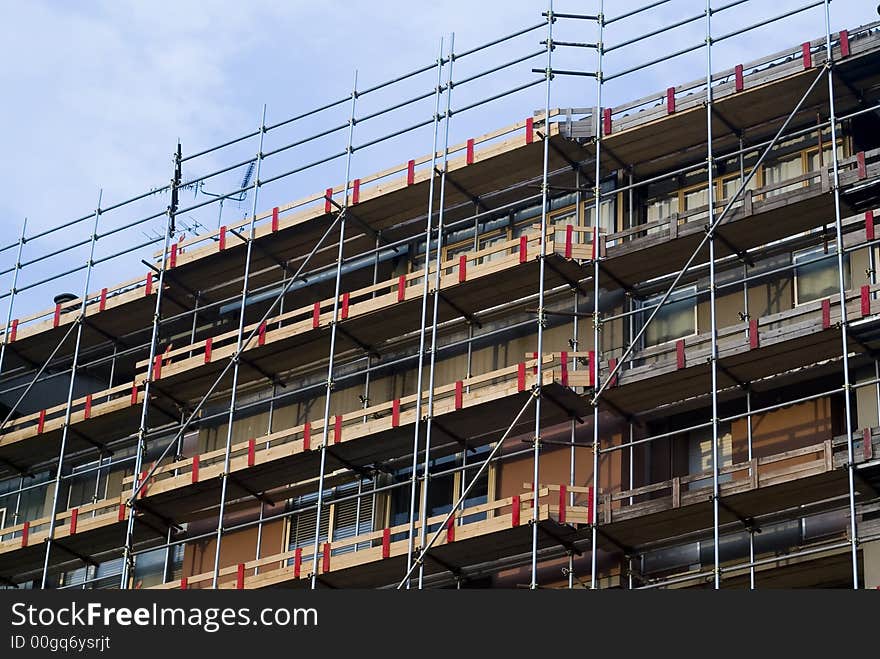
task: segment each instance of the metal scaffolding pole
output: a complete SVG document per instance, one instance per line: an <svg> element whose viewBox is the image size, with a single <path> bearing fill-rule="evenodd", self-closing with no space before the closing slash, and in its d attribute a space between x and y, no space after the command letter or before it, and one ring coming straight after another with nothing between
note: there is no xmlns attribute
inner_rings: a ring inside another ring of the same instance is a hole
<svg viewBox="0 0 880 659"><path fill-rule="evenodd" d="M720 503L718 442L719 438L718 411L718 354L715 277L715 233L711 232L708 239L709 259L710 336L711 406L712 437L713 505L713 540L714 584L715 589L719 589L721 580L720 565L719 507ZM712 60L711 0L706 0L705 18L706 22L706 119L707 141L707 200L708 210L707 227L712 227L714 223L714 173L715 163L713 149L712 122L713 115Z"/></svg>
<svg viewBox="0 0 880 659"><path fill-rule="evenodd" d="M837 120L834 96L834 59L831 41L830 0L824 0L825 36L825 47L827 62L827 75L829 102L829 119L831 134L832 172L833 176L832 185L835 213L835 237L837 256L838 291L840 296L841 319L840 323L845 423L847 435L847 466L850 519L850 537L853 589L859 588L857 519L855 504L853 428L852 418L848 336L849 332L849 320L847 316L845 291L843 235L840 200L839 161L837 149Z"/></svg>
<svg viewBox="0 0 880 659"><path fill-rule="evenodd" d="M356 105L358 96L357 85L357 71L355 71L352 86L350 115L348 125L348 137L345 162L345 183L343 191L343 204L339 210L339 237L337 251L333 306L333 315L331 325L329 355L325 393L322 435L318 481L317 502L310 588L315 589L317 584L321 521L323 505L327 447L329 439L329 426L331 398L334 387L333 376L335 362L337 329L339 320L339 308L342 272L342 264L344 256L346 216L349 205L349 193L354 130Z"/></svg>
<svg viewBox="0 0 880 659"><path fill-rule="evenodd" d="M603 129L598 115L602 112L603 61L604 49L604 0L599 0L599 10L597 18L597 30L596 115L593 119L595 126L594 200L593 225L593 298L592 337L593 349L595 357L588 366L597 391L601 392L599 380L600 330L601 324L599 298L600 292L599 280L601 251L599 245L601 186L601 153ZM597 559L598 545L598 531L595 512L598 504L600 439L599 427L600 411L598 393L591 401L593 409L592 476L591 508L594 518L587 521L591 526L591 589L598 589Z"/></svg>
<svg viewBox="0 0 880 659"><path fill-rule="evenodd" d="M423 269L421 315L419 334L419 348L416 381L416 411L414 427L409 518L407 557L407 567L406 588L410 588L410 578L414 565L415 526L418 480L418 460L422 403L422 385L426 337L427 305L428 300L431 246L433 230L433 206L437 152L440 100L442 90L442 74L444 63L444 43L441 37L437 62L437 81L435 91L435 105L433 121L433 135L432 148L425 235L425 261ZM438 235L436 248L440 252L442 245L442 236Z"/></svg>
<svg viewBox="0 0 880 659"><path fill-rule="evenodd" d="M444 228L444 214L445 194L449 149L449 129L451 116L452 79L454 64L454 33L450 35L446 91L446 109L443 117L444 125L444 142L440 183L438 216L436 229L437 239L434 279L431 292L432 302L431 337L429 364L428 390L425 419L425 451L423 467L422 490L420 511L421 517L419 535L419 544L422 548L426 540L428 513L427 509L428 499L431 441L434 401L434 391L437 344L438 316L439 312L442 253L441 245ZM418 588L423 589L424 563L419 565L418 580ZM470 340L467 348L470 355ZM430 254L426 253L426 263ZM418 387L421 391L421 379Z"/></svg>
<svg viewBox="0 0 880 659"><path fill-rule="evenodd" d="M12 342L10 339L12 318L16 293L18 278L21 268L21 260L23 248L25 241L25 234L27 223L27 217L22 221L22 227L13 272L12 283L10 289L10 299L7 311L7 316L3 338L3 342L0 346L0 374L2 374L3 367L8 344Z"/></svg>
<svg viewBox="0 0 880 659"><path fill-rule="evenodd" d="M171 196L170 203L166 211L166 224L164 234L163 251L158 276L156 302L153 313L151 335L146 374L144 381L144 395L136 442L135 461L133 471L132 494L127 504L129 514L126 524L120 586L121 590L128 588L130 575L133 567L133 536L135 520L135 497L141 485L138 481L146 451L149 406L153 377L153 365L156 358L165 278L168 265L168 255L175 228L175 219L178 207L179 186L181 178L181 146L179 141L174 156L174 171L170 186Z"/></svg>
<svg viewBox="0 0 880 659"><path fill-rule="evenodd" d="M78 362L82 336L82 329L85 319L87 298L94 261L95 244L98 238L98 226L101 210L102 191L99 191L98 201L94 215L93 230L90 239L89 255L86 265L83 289L80 305L79 314L75 322L76 328L76 338L69 381L64 420L59 451L58 465L56 471L47 537L41 583L41 588L46 590L48 582L48 576L51 552L57 520L59 497L65 453L71 418L71 408L74 395Z"/></svg>
<svg viewBox="0 0 880 659"><path fill-rule="evenodd" d="M251 213L247 238L238 328L237 327L236 354L233 365L223 469L220 475L221 482L219 508L217 522L212 583L212 589L218 589L219 577L222 539L231 460L232 439L236 408L239 372L241 360L240 356L244 343L244 332L253 245L255 238L255 223L259 192L261 183L260 179L265 131L266 105L264 104L261 115L258 151L256 157L256 167L253 186L253 193Z"/></svg>
<svg viewBox="0 0 880 659"><path fill-rule="evenodd" d="M552 71L552 27L555 20L553 13L553 1L549 0L546 16L547 24L546 52L544 125L541 192L541 215L539 249L539 273L537 311L537 356L535 390L537 394L535 398L535 418L533 444L533 485L531 576L530 589L537 589L539 490L539 467L541 443L541 395L543 383L543 358L545 283L545 259L549 196L548 181L550 110Z"/></svg>

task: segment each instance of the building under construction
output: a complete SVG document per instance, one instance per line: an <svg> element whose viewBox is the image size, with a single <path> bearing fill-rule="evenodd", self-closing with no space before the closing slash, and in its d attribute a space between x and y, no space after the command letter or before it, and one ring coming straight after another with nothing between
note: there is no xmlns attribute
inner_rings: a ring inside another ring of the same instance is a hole
<svg viewBox="0 0 880 659"><path fill-rule="evenodd" d="M445 38L434 62L372 87L358 87L308 112L257 129L207 150L175 153L170 183L34 233L0 246L8 309L0 356L0 582L12 588L663 588L880 587L880 304L874 212L880 200L880 22L833 28L829 0L809 1L782 13L746 0L713 5L689 2L675 21L644 34L620 36L632 21L669 8L660 0L622 14L572 14L538 7L533 25L464 50ZM691 56L704 74L618 105L610 87L669 61ZM712 65L718 48L773 25L783 50L721 69ZM705 35L678 50L622 67L618 54L684 25ZM245 170L243 183L211 195L205 189ZM417 153L393 146L414 132L427 136ZM575 90L582 107L558 107L557 90ZM815 30L799 36L786 23L807 18ZM245 207L235 221L223 222L223 203ZM503 127L495 104L520 108ZM379 135L368 126L393 116L393 130ZM458 140L455 125L486 131ZM390 153L389 167L363 170Z"/></svg>

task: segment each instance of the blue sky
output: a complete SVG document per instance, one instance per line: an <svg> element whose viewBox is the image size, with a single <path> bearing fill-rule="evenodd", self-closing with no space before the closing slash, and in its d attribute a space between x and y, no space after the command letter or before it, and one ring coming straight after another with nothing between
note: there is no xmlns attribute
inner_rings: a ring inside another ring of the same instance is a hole
<svg viewBox="0 0 880 659"><path fill-rule="evenodd" d="M0 79L6 103L0 104L4 152L0 172L6 191L0 198L4 245L15 241L23 216L29 217L29 234L90 212L102 187L105 206L169 181L172 155L178 137L190 153L256 128L265 102L270 124L350 93L356 68L361 89L435 60L440 38L454 32L457 52L540 21L547 3L521 0L349 1L302 2L201 0L99 1L84 3L33 0L7 4L0 32ZM824 34L823 10L815 9L725 43L715 51L716 71ZM606 86L610 104L640 96L705 75L705 53L699 51ZM522 119L544 104L538 87L456 117L450 127L452 143ZM610 54L605 62L608 73L703 40L705 25L700 22ZM431 152L431 129L423 129L354 156L354 177ZM322 189L345 179L342 160L260 191L259 211ZM703 0L673 0L656 11L608 28L607 45L703 11ZM546 32L539 30L456 64L455 79L539 49ZM534 79L531 68L545 65L541 57L453 93L453 108ZM806 3L781 0L770 3L753 1L741 9L721 13L714 18L713 33L722 34ZM355 144L431 116L433 101L429 99L357 129ZM345 144L345 131L266 163L263 178L341 149ZM434 72L359 101L358 116L431 89L437 80ZM593 106L594 83L586 77L554 81L553 106ZM832 29L851 28L877 19L873 2L837 0L832 5ZM346 122L349 108L342 107L321 119L270 133L264 151L326 127ZM91 290L143 272L142 252L107 262L95 271ZM81 292L82 272L32 291L16 304L16 314L44 307L59 288ZM185 178L255 154L253 141L188 164ZM89 235L88 222L27 245L26 258L58 248ZM87 254L79 247L27 271L25 283L83 262ZM160 195L101 219L116 226L164 208L167 198ZM156 223L100 240L99 256L155 235ZM596 39L593 24L559 21L556 38L585 41ZM593 69L596 61L591 51L558 51L557 67ZM188 214L184 225L216 228L216 206ZM216 192L235 189L243 174L240 169L206 183L205 189ZM556 1L555 11L593 13L598 3ZM224 224L239 219L250 209L251 197L241 204L226 202ZM617 15L647 0L606 2L606 14ZM0 270L9 266L13 252L0 253ZM208 199L188 192L183 203ZM0 324L9 299L0 300ZM0 281L6 291L10 282L7 274Z"/></svg>

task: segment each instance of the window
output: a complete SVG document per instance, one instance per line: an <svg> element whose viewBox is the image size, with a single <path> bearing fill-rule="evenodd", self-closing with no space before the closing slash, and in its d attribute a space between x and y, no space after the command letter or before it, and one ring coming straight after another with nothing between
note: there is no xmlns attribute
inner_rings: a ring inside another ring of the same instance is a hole
<svg viewBox="0 0 880 659"><path fill-rule="evenodd" d="M661 221L668 219L674 214L679 212L679 202L678 193L674 192L669 194L653 198L647 202L647 213L646 222L649 223ZM655 227L647 230L648 235L661 231L659 227Z"/></svg>
<svg viewBox="0 0 880 659"><path fill-rule="evenodd" d="M797 153L793 155L786 156L768 165L764 165L763 169L764 179L764 186L768 186L779 183L800 176L803 172L803 166L801 153ZM798 182L790 185L774 189L766 193L767 198L782 194L803 187L803 182Z"/></svg>
<svg viewBox="0 0 880 659"><path fill-rule="evenodd" d="M839 292L836 248L832 244L827 251L821 246L808 249L793 254L793 259L795 266L795 305L801 304L831 296ZM850 283L850 269L848 255L844 255L844 288L848 290Z"/></svg>
<svg viewBox="0 0 880 659"><path fill-rule="evenodd" d="M713 468L712 459L712 446L713 432L712 427L707 427L690 433L689 442L689 474L693 475L707 473L711 473ZM718 469L733 465L732 438L730 424L719 424L718 431ZM712 485L712 476L690 483L689 489L696 489ZM719 474L719 482L723 483L732 480L732 474Z"/></svg>
<svg viewBox="0 0 880 659"><path fill-rule="evenodd" d="M497 232L493 234L479 237L478 251L482 251L507 240L507 232ZM478 258L475 263L479 265L503 259L506 255L506 250L499 250Z"/></svg>
<svg viewBox="0 0 880 659"><path fill-rule="evenodd" d="M427 502L427 512L429 518L447 514L470 483L478 468L476 465L473 469L459 470L432 476L429 482ZM390 523L391 527L408 524L410 515L410 489L409 484L395 488L390 494ZM490 466L471 490L459 510L487 503L492 467ZM465 465L462 454L444 456L430 462L430 473L447 472L455 468ZM478 456L491 450L491 446L482 446L474 453L467 454L467 464L474 464L479 460ZM462 518L463 524L486 519L486 513L476 513ZM409 481L411 470L407 469L397 473L398 482ZM423 494L420 484L416 502L417 520L420 516L421 502ZM428 524L428 532L435 532L441 520ZM392 541L405 538L408 533L403 532L392 535Z"/></svg>
<svg viewBox="0 0 880 659"><path fill-rule="evenodd" d="M652 321L647 327L643 338L645 346L651 346L696 334L696 287L692 286L672 292L666 303L661 307ZM646 322L655 309L652 308L662 300L662 295L647 300L642 304L647 308L641 315L641 323Z"/></svg>
<svg viewBox="0 0 880 659"><path fill-rule="evenodd" d="M305 548L312 548L314 544L316 525L317 509L313 508L293 516L290 523L290 532L288 549ZM317 492L297 497L291 501L291 507L296 509L315 505L317 501ZM330 515L329 507L325 503L321 516L321 528L319 536L319 544L326 542L328 535Z"/></svg>
<svg viewBox="0 0 880 659"><path fill-rule="evenodd" d="M830 144L825 144L820 157L819 147L807 151L807 161L808 171L813 172L817 171L823 167L830 167L832 164L832 156ZM838 159L844 159L844 154L843 143L838 143L837 152Z"/></svg>
<svg viewBox="0 0 880 659"><path fill-rule="evenodd" d="M358 483L352 483L336 488L335 497L352 497L340 502L332 504L332 543L344 540L368 533L373 530L373 500L375 495L368 494L371 483L362 481L359 488ZM333 555L350 552L369 547L371 542L367 540L356 544L349 544L333 551ZM363 496L353 498L360 491Z"/></svg>

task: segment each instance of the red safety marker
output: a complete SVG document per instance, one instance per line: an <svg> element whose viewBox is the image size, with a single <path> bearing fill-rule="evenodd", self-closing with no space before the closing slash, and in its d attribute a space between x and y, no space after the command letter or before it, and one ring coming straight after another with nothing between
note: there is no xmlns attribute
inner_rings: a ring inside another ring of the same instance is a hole
<svg viewBox="0 0 880 659"><path fill-rule="evenodd" d="M538 369L537 363L538 353L533 351L532 355L532 359L536 362L534 366L532 371L534 375L537 375Z"/></svg>
<svg viewBox="0 0 880 659"><path fill-rule="evenodd" d="M447 533L446 542L451 543L455 541L455 521L454 516L449 518L446 525Z"/></svg>
<svg viewBox="0 0 880 659"><path fill-rule="evenodd" d="M182 577L180 580L180 587L179 585L180 590L187 590L188 586L188 581L187 577Z"/></svg>
<svg viewBox="0 0 880 659"><path fill-rule="evenodd" d="M866 168L865 155L864 151L857 152L857 171L859 179L864 179L867 175Z"/></svg>
<svg viewBox="0 0 880 659"><path fill-rule="evenodd" d="M587 517L588 523L595 524L594 496L593 486L589 486L587 495L588 499L588 503L587 508L588 508Z"/></svg>
<svg viewBox="0 0 880 659"><path fill-rule="evenodd" d="M39 414L37 430L38 434L43 433L44 429L46 414L46 409L42 409Z"/></svg>
<svg viewBox="0 0 880 659"><path fill-rule="evenodd" d="M860 290L861 308L861 312L862 318L871 314L871 289L869 285L863 285Z"/></svg>
<svg viewBox="0 0 880 659"><path fill-rule="evenodd" d="M331 546L329 542L324 544L322 555L322 573L326 573L330 572Z"/></svg>
<svg viewBox="0 0 880 659"><path fill-rule="evenodd" d="M528 259L527 248L528 250L528 237L524 235L520 237L519 254L519 263L526 263Z"/></svg>
<svg viewBox="0 0 880 659"><path fill-rule="evenodd" d="M177 261L178 247L178 243L175 242L171 244L171 248L169 260L169 268L173 268L176 267Z"/></svg>
<svg viewBox="0 0 880 659"><path fill-rule="evenodd" d="M153 380L155 381L161 379L161 373L162 367L163 355L159 354L154 356L153 373Z"/></svg>
<svg viewBox="0 0 880 659"><path fill-rule="evenodd" d="M743 65L739 64L735 66L735 91L739 92L743 91L744 87Z"/></svg>
<svg viewBox="0 0 880 659"><path fill-rule="evenodd" d="M612 358L608 360L608 365L609 373L613 372L617 365L617 358ZM608 384L608 388L612 388L617 386L618 378L618 373L615 373L611 379Z"/></svg>
<svg viewBox="0 0 880 659"><path fill-rule="evenodd" d="M404 301L405 297L406 277L405 275L400 275L398 280L397 293L397 301L400 302Z"/></svg>
<svg viewBox="0 0 880 659"><path fill-rule="evenodd" d="M382 559L386 559L390 557L390 528L387 527L383 529L382 542Z"/></svg>
<svg viewBox="0 0 880 659"><path fill-rule="evenodd" d="M21 539L21 547L23 548L28 546L29 529L30 525L29 521L25 521L23 524Z"/></svg>
<svg viewBox="0 0 880 659"><path fill-rule="evenodd" d="M13 319L11 325L9 341L11 343L15 341L17 335L18 319Z"/></svg>
<svg viewBox="0 0 880 659"><path fill-rule="evenodd" d="M823 329L828 329L831 327L830 314L830 299L823 299L822 302L822 323Z"/></svg>
<svg viewBox="0 0 880 659"><path fill-rule="evenodd" d="M71 514L69 530L69 535L75 535L77 531L78 513L78 508L74 508L71 510Z"/></svg>
<svg viewBox="0 0 880 659"><path fill-rule="evenodd" d="M204 363L210 363L212 356L212 337L208 337L205 341Z"/></svg>
<svg viewBox="0 0 880 659"><path fill-rule="evenodd" d="M474 162L474 138L467 139L466 148L466 164L471 166Z"/></svg>
<svg viewBox="0 0 880 659"><path fill-rule="evenodd" d="M294 578L300 578L302 562L302 548L296 548L294 555Z"/></svg>
<svg viewBox="0 0 880 659"><path fill-rule="evenodd" d="M148 272L146 276L145 283L145 296L148 296L152 294L153 274L152 272Z"/></svg>
<svg viewBox="0 0 880 659"><path fill-rule="evenodd" d="M225 225L220 227L219 234L219 238L218 245L219 251L225 250L226 246L226 238L227 228Z"/></svg>
<svg viewBox="0 0 880 659"><path fill-rule="evenodd" d="M590 350L592 351L588 351L588 369L589 387L595 387L597 382L597 372L596 355L594 350Z"/></svg>
<svg viewBox="0 0 880 659"><path fill-rule="evenodd" d="M391 424L392 428L398 427L400 423L400 399L395 399L392 404L392 420Z"/></svg>
<svg viewBox="0 0 880 659"><path fill-rule="evenodd" d="M61 305L60 303L55 306L53 321L53 327L57 328L60 322L61 309Z"/></svg>
<svg viewBox="0 0 880 659"><path fill-rule="evenodd" d="M138 400L138 388L135 382L132 387L130 399L130 405L133 406L137 404Z"/></svg>
<svg viewBox="0 0 880 659"><path fill-rule="evenodd" d="M559 490L558 513L558 522L563 525L566 521L566 517L567 503L566 498L567 490L566 486L562 483Z"/></svg>
<svg viewBox="0 0 880 659"><path fill-rule="evenodd" d="M200 461L198 455L194 455L192 459L191 479L191 483L195 484L199 482L199 467Z"/></svg>
<svg viewBox="0 0 880 659"><path fill-rule="evenodd" d="M342 415L336 415L334 422L334 438L333 443L336 444L340 443L342 439L342 427L343 419Z"/></svg>
<svg viewBox="0 0 880 659"><path fill-rule="evenodd" d="M101 290L99 301L99 312L103 312L106 308L107 294L107 289L106 287Z"/></svg>
<svg viewBox="0 0 880 659"><path fill-rule="evenodd" d="M669 87L666 92L666 97L667 113L670 114L674 113L676 109L675 88L673 87Z"/></svg>
<svg viewBox="0 0 880 659"><path fill-rule="evenodd" d="M525 391L525 362L519 362L517 368L517 382L518 392Z"/></svg>
<svg viewBox="0 0 880 659"><path fill-rule="evenodd" d="M351 201L352 205L359 204L360 188L360 179L354 179L352 187L352 196Z"/></svg>
<svg viewBox="0 0 880 659"><path fill-rule="evenodd" d="M277 232L279 229L279 207L274 207L272 211L271 228L271 232Z"/></svg>
<svg viewBox="0 0 880 659"><path fill-rule="evenodd" d="M466 253L459 256L458 279L459 283L464 283L467 279L467 263L468 259Z"/></svg>
<svg viewBox="0 0 880 659"><path fill-rule="evenodd" d="M415 181L415 160L409 160L407 164L407 185L413 185Z"/></svg>
<svg viewBox="0 0 880 659"><path fill-rule="evenodd" d="M462 409L463 405L463 382L459 380L455 382L454 405L454 409L457 410Z"/></svg>
<svg viewBox="0 0 880 659"><path fill-rule="evenodd" d="M755 349L759 348L759 342L758 319L750 319L749 324L749 341L750 349Z"/></svg>
<svg viewBox="0 0 880 659"><path fill-rule="evenodd" d="M120 503L119 506L117 516L117 520L120 522L124 521L126 516L126 507L124 503Z"/></svg>
<svg viewBox="0 0 880 659"><path fill-rule="evenodd" d="M143 487L141 489L139 494L139 498L143 498L146 494L148 489L148 485L146 482L148 470L143 470L140 475L138 480L138 484L143 483Z"/></svg>
<svg viewBox="0 0 880 659"><path fill-rule="evenodd" d="M266 323L264 320L258 328L258 346L262 346L265 344L266 328Z"/></svg>
<svg viewBox="0 0 880 659"><path fill-rule="evenodd" d="M517 527L520 525L521 499L519 495L514 495L512 498L511 521L511 527Z"/></svg>
<svg viewBox="0 0 880 659"><path fill-rule="evenodd" d="M677 369L682 369L686 367L685 343L683 339L679 339L676 343L676 359Z"/></svg>
<svg viewBox="0 0 880 659"><path fill-rule="evenodd" d="M573 225L569 224L566 227L565 245L564 250L564 255L566 259L571 259L573 250Z"/></svg>
<svg viewBox="0 0 880 659"><path fill-rule="evenodd" d="M325 192L324 199L325 199L324 212L329 214L332 210L332 204L333 188L327 188Z"/></svg>
<svg viewBox="0 0 880 659"><path fill-rule="evenodd" d="M848 30L842 30L839 34L839 43L841 59L850 56L850 48Z"/></svg>
<svg viewBox="0 0 880 659"><path fill-rule="evenodd" d="M612 130L612 112L611 108L605 108L603 112L603 134L607 136L611 134Z"/></svg>
<svg viewBox="0 0 880 659"><path fill-rule="evenodd" d="M85 401L84 410L84 419L89 419L91 415L92 403L92 394L87 394Z"/></svg>
<svg viewBox="0 0 880 659"><path fill-rule="evenodd" d="M803 65L806 70L812 68L812 64L811 45L808 41L802 44L802 51Z"/></svg>
<svg viewBox="0 0 880 659"><path fill-rule="evenodd" d="M871 432L870 428L865 428L863 431L863 456L864 460L871 460L873 456L872 441Z"/></svg>
<svg viewBox="0 0 880 659"><path fill-rule="evenodd" d="M255 463L255 438L248 439L247 462L247 467L253 467Z"/></svg>
<svg viewBox="0 0 880 659"><path fill-rule="evenodd" d="M237 572L236 589L244 589L245 567L245 563L239 563L237 567Z"/></svg>
<svg viewBox="0 0 880 659"><path fill-rule="evenodd" d="M312 327L314 329L319 328L320 324L321 307L320 302L315 302L313 306Z"/></svg>
<svg viewBox="0 0 880 659"><path fill-rule="evenodd" d="M874 215L872 210L868 210L865 214L865 227L866 241L873 241L875 238L875 234Z"/></svg>
<svg viewBox="0 0 880 659"><path fill-rule="evenodd" d="M349 316L349 312L350 296L349 292L345 292L342 296L341 309L341 319L346 320Z"/></svg>
<svg viewBox="0 0 880 659"><path fill-rule="evenodd" d="M304 424L303 433L303 450L306 451L310 450L311 426L310 422L308 421Z"/></svg>
<svg viewBox="0 0 880 659"><path fill-rule="evenodd" d="M561 367L561 371L560 376L562 386L568 386L568 354L565 350L560 353Z"/></svg>
<svg viewBox="0 0 880 659"><path fill-rule="evenodd" d="M534 139L534 120L532 117L528 117L525 122L525 143L529 144L533 143Z"/></svg>

